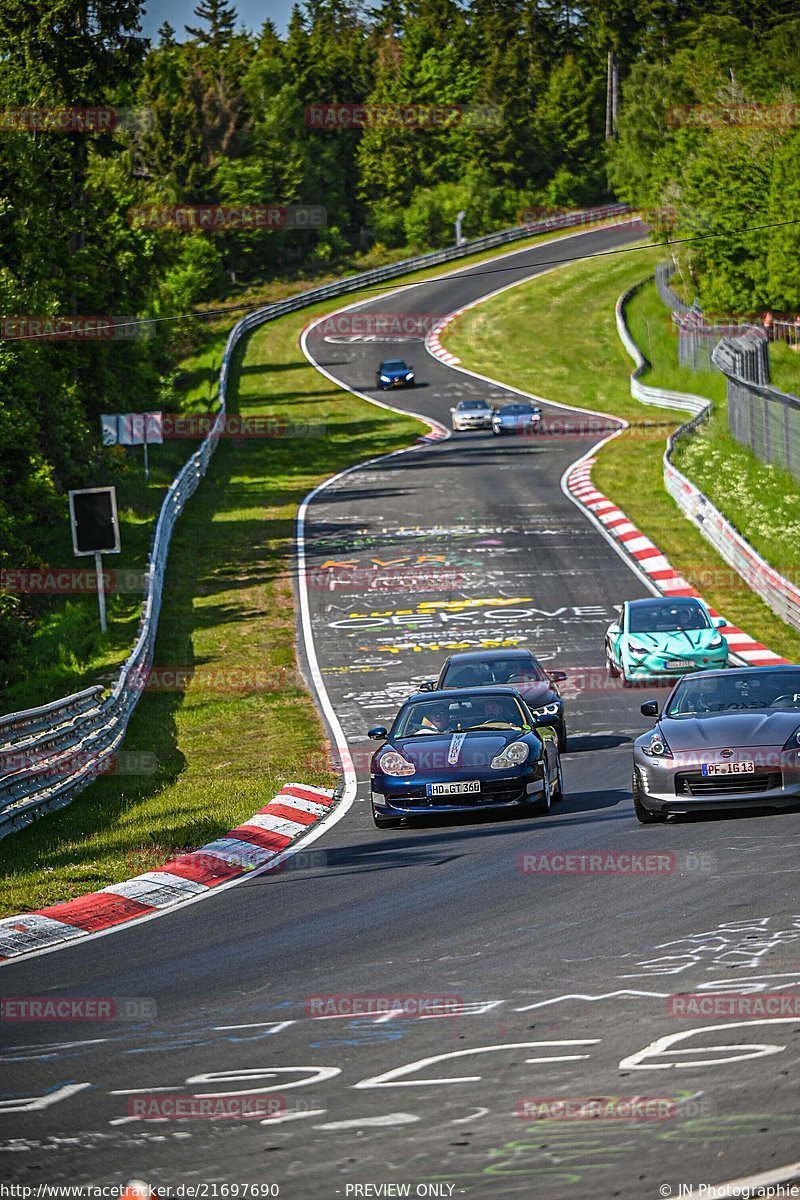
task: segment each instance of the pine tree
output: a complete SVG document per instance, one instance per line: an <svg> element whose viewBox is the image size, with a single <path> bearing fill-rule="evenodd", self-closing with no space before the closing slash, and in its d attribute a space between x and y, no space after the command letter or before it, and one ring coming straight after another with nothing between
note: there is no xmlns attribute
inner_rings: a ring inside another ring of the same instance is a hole
<svg viewBox="0 0 800 1200"><path fill-rule="evenodd" d="M199 0L197 7L193 10L196 17L207 24L207 28L185 26L186 31L202 46L209 46L218 51L224 49L234 35L234 30L237 19L237 13L235 7L224 0Z"/></svg>

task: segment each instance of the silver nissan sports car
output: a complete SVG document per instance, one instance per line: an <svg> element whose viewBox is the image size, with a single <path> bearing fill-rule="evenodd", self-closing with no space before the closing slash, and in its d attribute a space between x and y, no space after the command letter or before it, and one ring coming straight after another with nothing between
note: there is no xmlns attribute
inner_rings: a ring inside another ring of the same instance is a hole
<svg viewBox="0 0 800 1200"><path fill-rule="evenodd" d="M658 718L653 728L634 742L632 792L635 814L642 824L665 820L669 814L721 808L784 807L800 804L800 665L706 671L685 675L671 690L659 717L657 700L641 704L642 714Z"/></svg>

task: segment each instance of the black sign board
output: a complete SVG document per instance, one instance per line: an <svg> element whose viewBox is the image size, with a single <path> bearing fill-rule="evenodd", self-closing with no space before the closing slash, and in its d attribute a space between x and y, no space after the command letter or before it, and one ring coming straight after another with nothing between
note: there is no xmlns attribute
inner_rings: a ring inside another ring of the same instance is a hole
<svg viewBox="0 0 800 1200"><path fill-rule="evenodd" d="M116 553L120 551L120 539L114 486L69 492L70 514L74 552L76 556L98 553Z"/></svg>

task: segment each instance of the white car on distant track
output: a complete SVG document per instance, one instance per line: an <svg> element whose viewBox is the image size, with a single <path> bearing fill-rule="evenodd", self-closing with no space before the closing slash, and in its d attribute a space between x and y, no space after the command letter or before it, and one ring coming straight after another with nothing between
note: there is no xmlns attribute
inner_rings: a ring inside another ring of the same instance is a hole
<svg viewBox="0 0 800 1200"><path fill-rule="evenodd" d="M490 402L484 399L466 399L460 401L456 406L451 408L452 427L454 431L461 431L475 429L486 429L491 428L494 409Z"/></svg>

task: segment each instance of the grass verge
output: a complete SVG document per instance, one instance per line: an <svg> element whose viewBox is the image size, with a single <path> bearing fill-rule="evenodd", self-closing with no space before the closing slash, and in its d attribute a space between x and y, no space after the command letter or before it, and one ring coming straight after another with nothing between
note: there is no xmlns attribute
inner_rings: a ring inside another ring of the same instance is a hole
<svg viewBox="0 0 800 1200"><path fill-rule="evenodd" d="M616 333L614 306L619 294L646 277L659 257L659 248L643 248L640 253L581 262L529 281L463 314L457 330L445 335L445 344L468 368L569 406L582 406L627 418L632 427L600 451L592 478L666 554L673 566L694 584L707 600L731 621L784 657L800 662L800 633L781 622L725 563L685 517L664 489L662 459L666 435L682 421L674 412L640 404L629 395L629 376L632 365ZM661 365L665 340L672 336L663 326L664 308L654 309L646 291L632 311L632 332L646 355L652 346L659 373L645 382L659 382L705 395L702 376L682 369L665 358L664 374Z"/></svg>

